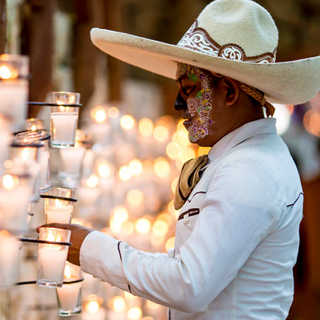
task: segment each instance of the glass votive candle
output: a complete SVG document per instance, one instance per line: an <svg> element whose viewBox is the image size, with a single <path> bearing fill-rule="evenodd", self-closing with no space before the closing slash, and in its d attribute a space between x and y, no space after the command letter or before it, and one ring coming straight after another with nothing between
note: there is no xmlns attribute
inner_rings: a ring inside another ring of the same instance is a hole
<svg viewBox="0 0 320 320"><path fill-rule="evenodd" d="M0 267L0 287L11 286L16 282L17 270L18 262L19 246L19 242L16 236L14 236L6 230L0 230L0 262L1 260ZM0 213L1 216L1 210Z"/></svg>
<svg viewBox="0 0 320 320"><path fill-rule="evenodd" d="M73 204L77 201L74 197L74 189L62 188L53 188L44 194L41 194L41 198L45 198L45 211L46 223L70 223L71 221L73 209Z"/></svg>
<svg viewBox="0 0 320 320"><path fill-rule="evenodd" d="M29 66L29 58L26 56L11 54L0 55L0 102L1 100L0 109L0 113L7 117L11 124L12 128L17 129L21 129L26 118L27 106L28 88Z"/></svg>
<svg viewBox="0 0 320 320"><path fill-rule="evenodd" d="M59 311L59 316L70 316L75 315L81 313L82 307L82 283L83 279L81 275L81 269L77 266L66 261L64 272L64 280L62 288L57 288L57 299Z"/></svg>
<svg viewBox="0 0 320 320"><path fill-rule="evenodd" d="M51 104L57 104L57 106L51 106L51 147L60 148L64 148L73 147L75 144L75 138L77 126L79 110L80 97L80 93L66 92L51 92Z"/></svg>
<svg viewBox="0 0 320 320"><path fill-rule="evenodd" d="M57 228L52 228L40 227L39 239L40 241L38 249L37 283L38 286L51 287L61 287L63 284L64 269L67 257L68 251L68 243L70 240L71 235L71 231Z"/></svg>
<svg viewBox="0 0 320 320"><path fill-rule="evenodd" d="M42 144L43 148L40 148L39 156L40 168L40 175L39 186L40 192L44 192L52 188L52 184L49 163L49 155L50 157L49 148L49 142L50 136L45 129L36 129L34 130L25 130L15 134L15 139L19 139L20 141L24 139L28 141L38 141Z"/></svg>

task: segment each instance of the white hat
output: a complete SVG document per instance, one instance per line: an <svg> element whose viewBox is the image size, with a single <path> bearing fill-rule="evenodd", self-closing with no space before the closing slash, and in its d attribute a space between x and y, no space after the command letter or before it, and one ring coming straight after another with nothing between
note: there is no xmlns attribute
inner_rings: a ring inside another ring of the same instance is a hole
<svg viewBox="0 0 320 320"><path fill-rule="evenodd" d="M265 98L272 102L290 104L297 104L306 102L316 95L320 88L320 56L306 59L276 63L275 58L278 41L278 33L277 28L271 16L263 7L251 0L215 0L205 7L198 17L177 45L173 45L124 33L95 28L91 29L91 41L100 49L108 54L128 63L172 79L176 79L177 63L180 62L188 64L230 77L265 92Z"/></svg>

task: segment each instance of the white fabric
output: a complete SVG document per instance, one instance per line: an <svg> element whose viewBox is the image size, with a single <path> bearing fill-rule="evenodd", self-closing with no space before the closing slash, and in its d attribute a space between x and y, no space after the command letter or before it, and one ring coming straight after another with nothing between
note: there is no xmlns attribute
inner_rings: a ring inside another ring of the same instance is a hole
<svg viewBox="0 0 320 320"><path fill-rule="evenodd" d="M136 295L144 297L172 308L169 313L169 319L174 320L208 320L248 320L252 319L275 320L285 319L293 299L293 283L292 268L295 263L299 244L299 224L301 220L303 196L298 173L286 146L276 133L275 120L268 118L246 124L222 138L210 151L209 156L210 162L200 181L181 210L181 214L190 211L190 216L186 215L177 222L174 259L162 254L143 253L109 236L96 231L89 234L82 245L80 259L83 270ZM199 215L191 215L199 209Z"/></svg>

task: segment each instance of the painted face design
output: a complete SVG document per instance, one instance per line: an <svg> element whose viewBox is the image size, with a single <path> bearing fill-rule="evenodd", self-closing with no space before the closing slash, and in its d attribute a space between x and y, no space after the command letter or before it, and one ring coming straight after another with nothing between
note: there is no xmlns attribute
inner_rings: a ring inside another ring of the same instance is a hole
<svg viewBox="0 0 320 320"><path fill-rule="evenodd" d="M200 81L201 83L201 90L196 93L195 97L188 97L186 103L187 101L188 110L192 118L190 126L186 126L189 133L189 138L190 142L195 142L209 134L209 129L210 125L214 122L210 117L210 112L212 108L211 100L214 89L213 81L214 77L209 71L202 69L189 65L178 63L177 79L178 79L186 74L189 79L195 82Z"/></svg>

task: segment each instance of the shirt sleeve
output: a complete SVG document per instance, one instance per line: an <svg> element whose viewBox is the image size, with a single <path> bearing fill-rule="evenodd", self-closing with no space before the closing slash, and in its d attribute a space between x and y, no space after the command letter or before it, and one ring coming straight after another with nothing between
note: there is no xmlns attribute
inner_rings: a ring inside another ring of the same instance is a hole
<svg viewBox="0 0 320 320"><path fill-rule="evenodd" d="M273 174L272 168L267 169L267 164L261 171L261 164L257 165L257 161L247 159L231 165L226 164L214 177L209 187L190 237L181 247L174 259L164 255L146 253L135 249L124 243L118 241L107 235L97 232L89 233L82 246L80 259L83 270L96 276L122 289L160 304L185 312L197 312L204 311L209 303L230 283L255 248L268 233L277 220L281 212L284 202L282 198L281 185Z"/></svg>

